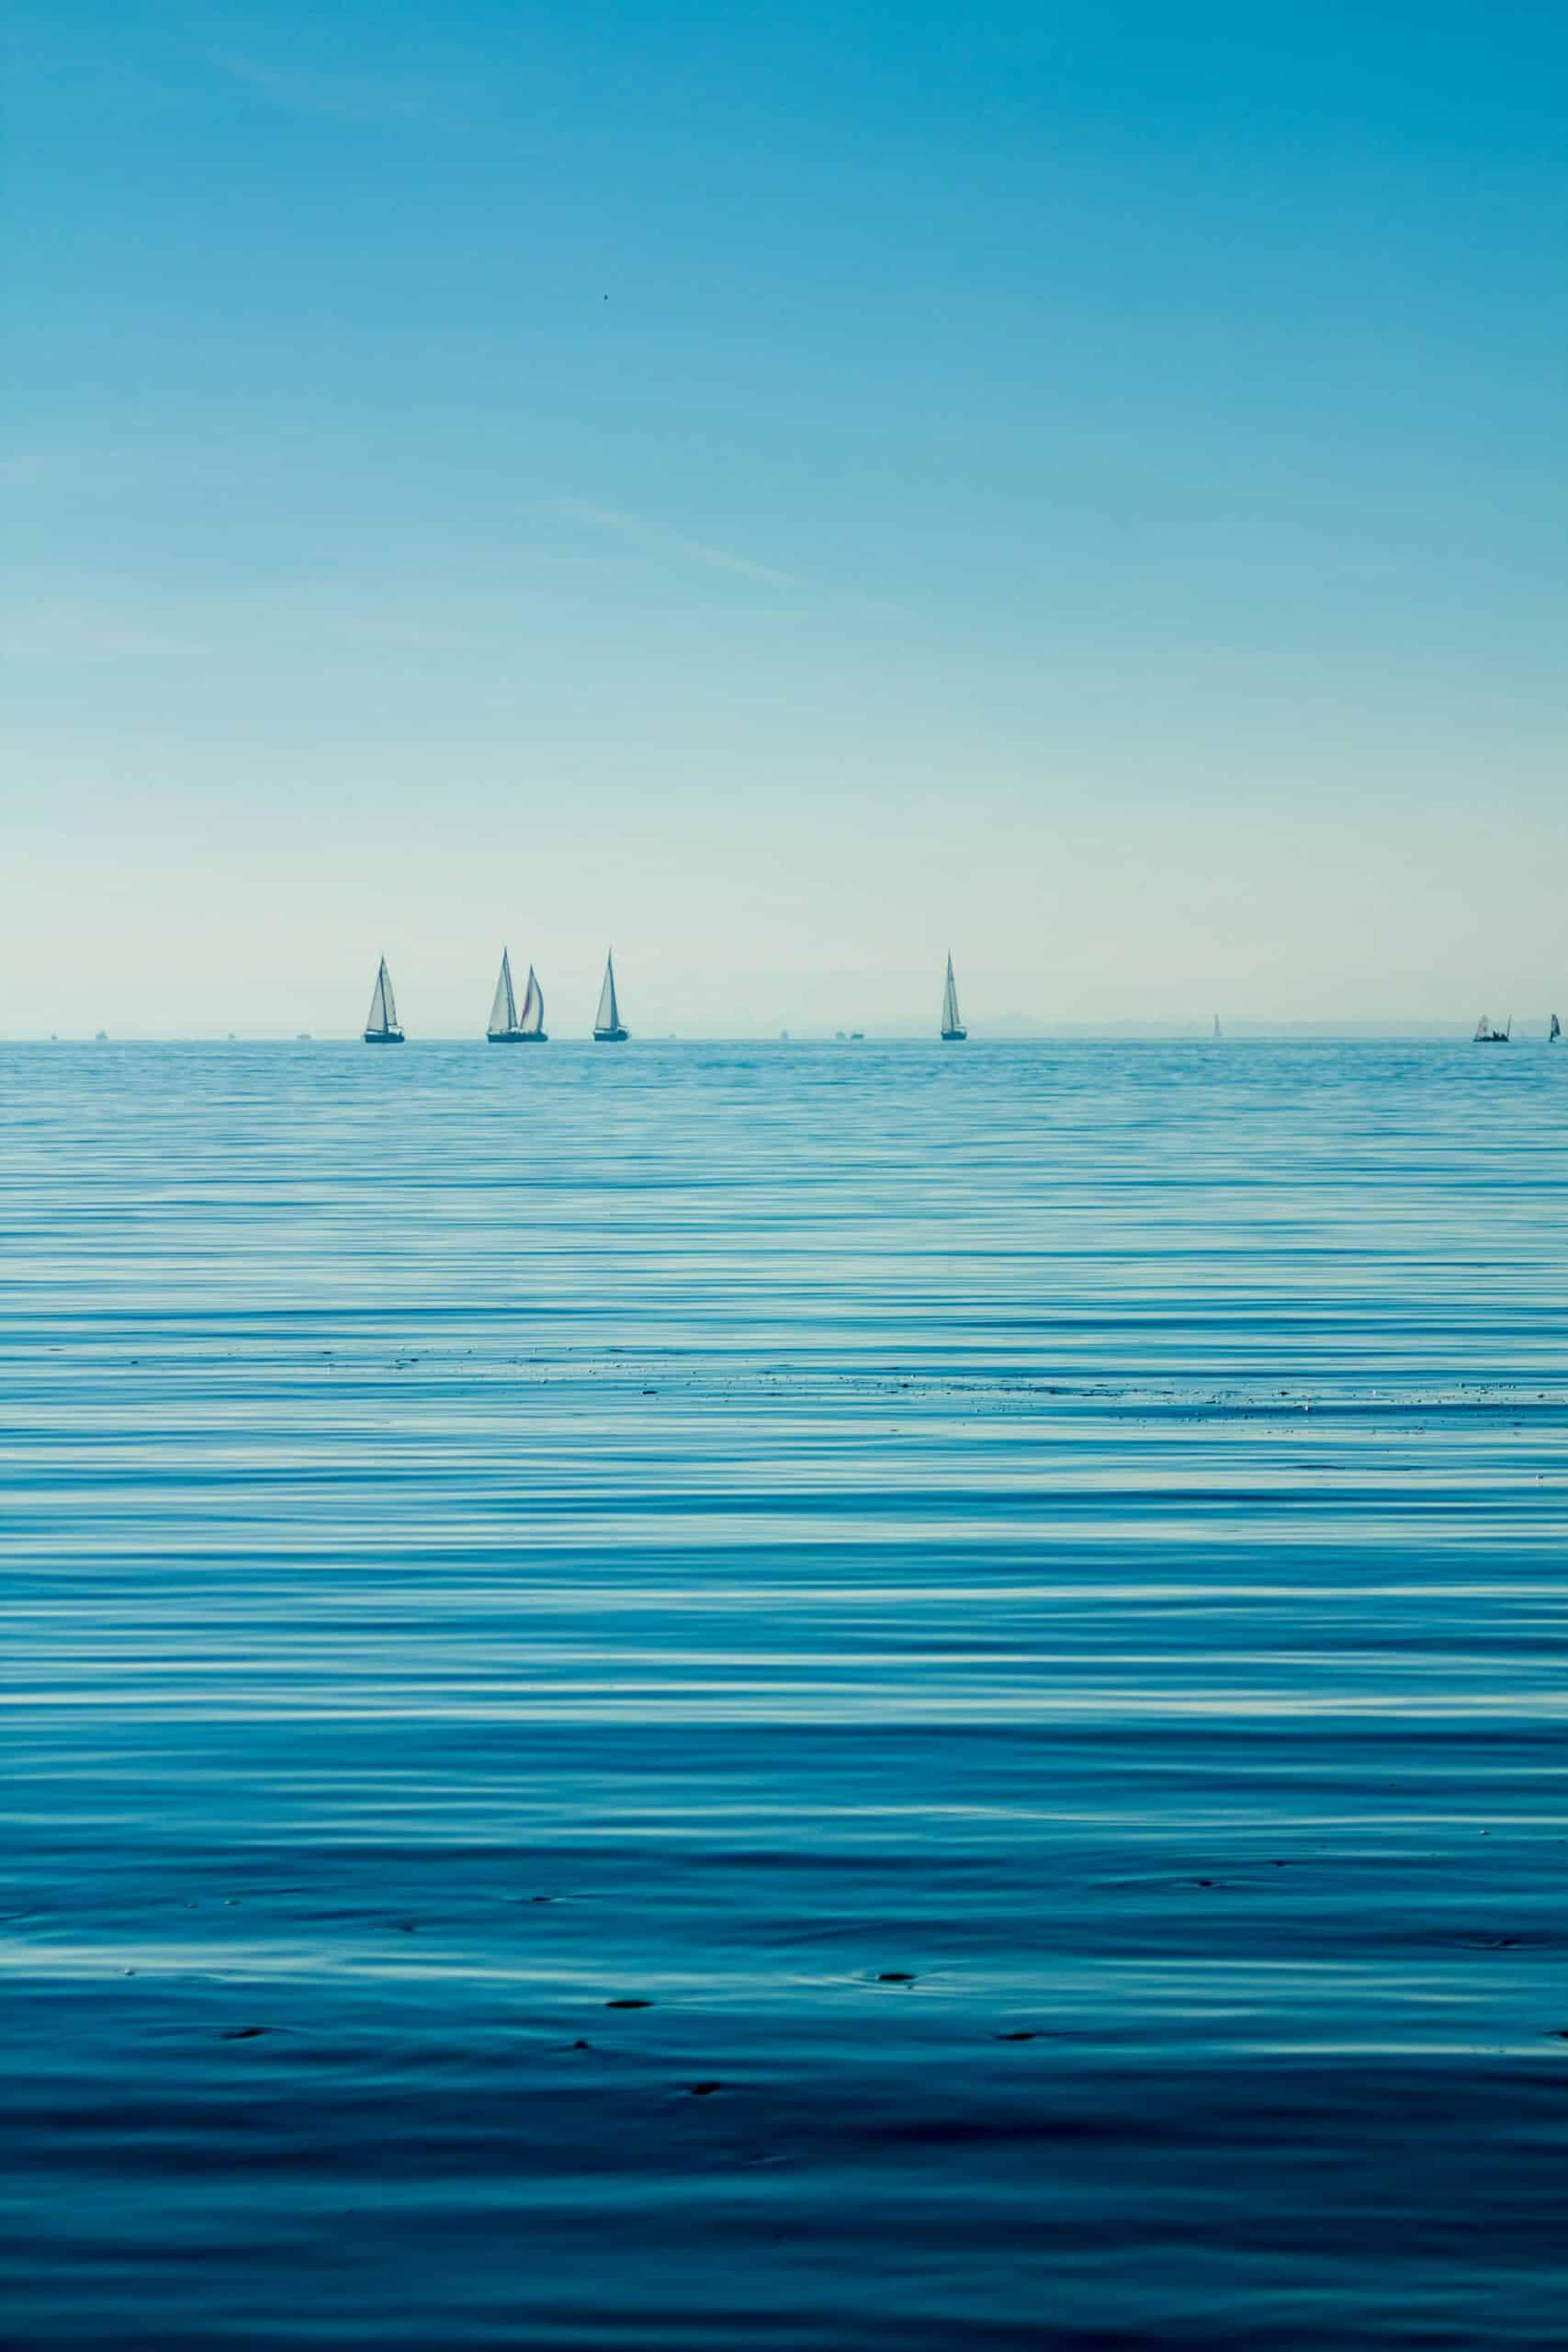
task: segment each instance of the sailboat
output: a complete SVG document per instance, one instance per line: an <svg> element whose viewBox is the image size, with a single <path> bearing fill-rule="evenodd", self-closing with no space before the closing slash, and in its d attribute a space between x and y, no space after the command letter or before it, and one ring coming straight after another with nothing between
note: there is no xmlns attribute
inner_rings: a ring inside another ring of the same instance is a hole
<svg viewBox="0 0 1568 2352"><path fill-rule="evenodd" d="M616 993L612 954L607 956L606 967L593 1032L594 1042L625 1042L629 1033L620 1021Z"/></svg>
<svg viewBox="0 0 1568 2352"><path fill-rule="evenodd" d="M1219 1017L1216 1012L1213 1017L1213 1036L1214 1042L1222 1041L1223 1034Z"/></svg>
<svg viewBox="0 0 1568 2352"><path fill-rule="evenodd" d="M1494 1028L1483 1013L1478 1023L1472 1042L1480 1043L1510 1043L1511 1015L1506 1025L1502 1029Z"/></svg>
<svg viewBox="0 0 1568 2352"><path fill-rule="evenodd" d="M378 976L364 1034L364 1041L368 1044L404 1043L404 1033L398 1021L392 985L384 955L379 961Z"/></svg>
<svg viewBox="0 0 1568 2352"><path fill-rule="evenodd" d="M509 952L504 950L487 1032L488 1041L493 1043L525 1043L547 1041L543 1026L543 998L532 966L529 969L521 1012L516 1003L510 967Z"/></svg>
<svg viewBox="0 0 1568 2352"><path fill-rule="evenodd" d="M942 1006L941 1035L943 1042L961 1042L966 1039L967 1033L960 1016L952 956L950 952L947 958Z"/></svg>
<svg viewBox="0 0 1568 2352"><path fill-rule="evenodd" d="M1559 1018L1554 1012L1551 1017L1548 1042L1552 1044L1561 1040L1562 1033Z"/></svg>

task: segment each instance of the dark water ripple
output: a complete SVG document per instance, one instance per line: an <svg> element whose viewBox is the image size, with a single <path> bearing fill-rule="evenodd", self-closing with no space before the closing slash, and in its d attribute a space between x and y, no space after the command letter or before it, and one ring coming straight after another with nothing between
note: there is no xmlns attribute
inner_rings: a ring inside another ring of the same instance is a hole
<svg viewBox="0 0 1568 2352"><path fill-rule="evenodd" d="M324 1046L0 1050L0 2338L34 2346L1556 2346L1568 2167L1568 1587L1563 1580L1568 1054L1416 1047L551 1048L537 1057L416 1045L395 1056Z"/></svg>

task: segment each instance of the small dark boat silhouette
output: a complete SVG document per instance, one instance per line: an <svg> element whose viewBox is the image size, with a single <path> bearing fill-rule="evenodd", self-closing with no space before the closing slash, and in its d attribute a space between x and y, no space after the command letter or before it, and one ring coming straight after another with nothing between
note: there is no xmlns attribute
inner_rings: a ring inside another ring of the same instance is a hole
<svg viewBox="0 0 1568 2352"><path fill-rule="evenodd" d="M1484 1014L1480 1018L1472 1042L1496 1044L1510 1042L1511 1015L1506 1025L1501 1029L1495 1028Z"/></svg>

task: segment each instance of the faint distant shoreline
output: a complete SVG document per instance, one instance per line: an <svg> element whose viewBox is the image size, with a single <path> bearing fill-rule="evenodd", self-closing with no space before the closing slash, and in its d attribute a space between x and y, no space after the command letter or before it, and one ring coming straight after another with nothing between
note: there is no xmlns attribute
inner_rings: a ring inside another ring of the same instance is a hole
<svg viewBox="0 0 1568 2352"><path fill-rule="evenodd" d="M1464 1020L1392 1023L1249 1022L1239 1018L1227 1020L1223 1039L1214 1039L1209 1021L1156 1023L1037 1023L1013 1016L995 1022L976 1021L971 1027L972 1045L1123 1044L1201 1045L1219 1054L1237 1044L1470 1044L1472 1025ZM358 1031L321 1029L308 1036L276 1032L231 1033L226 1029L202 1032L128 1029L99 1040L85 1031L0 1033L0 1046L84 1046L268 1045L297 1050L359 1045ZM868 1027L854 1037L826 1028L756 1028L728 1032L684 1031L650 1035L639 1042L642 1046L833 1047L851 1053L859 1046L936 1045L930 1023ZM1516 1043L1545 1042L1550 1014L1523 1015L1515 1022ZM429 1031L410 1042L449 1046L485 1042L470 1031ZM557 1040L563 1048L592 1042L586 1036Z"/></svg>

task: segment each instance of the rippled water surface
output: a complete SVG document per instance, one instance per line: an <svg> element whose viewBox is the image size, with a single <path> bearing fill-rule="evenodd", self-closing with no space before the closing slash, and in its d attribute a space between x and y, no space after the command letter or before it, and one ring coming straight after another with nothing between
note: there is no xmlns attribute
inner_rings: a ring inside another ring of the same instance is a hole
<svg viewBox="0 0 1568 2352"><path fill-rule="evenodd" d="M1350 1046L717 1046L0 1048L0 2335L9 2346L1555 2346L1562 2340L1568 2124L1564 1464L1568 1050Z"/></svg>

